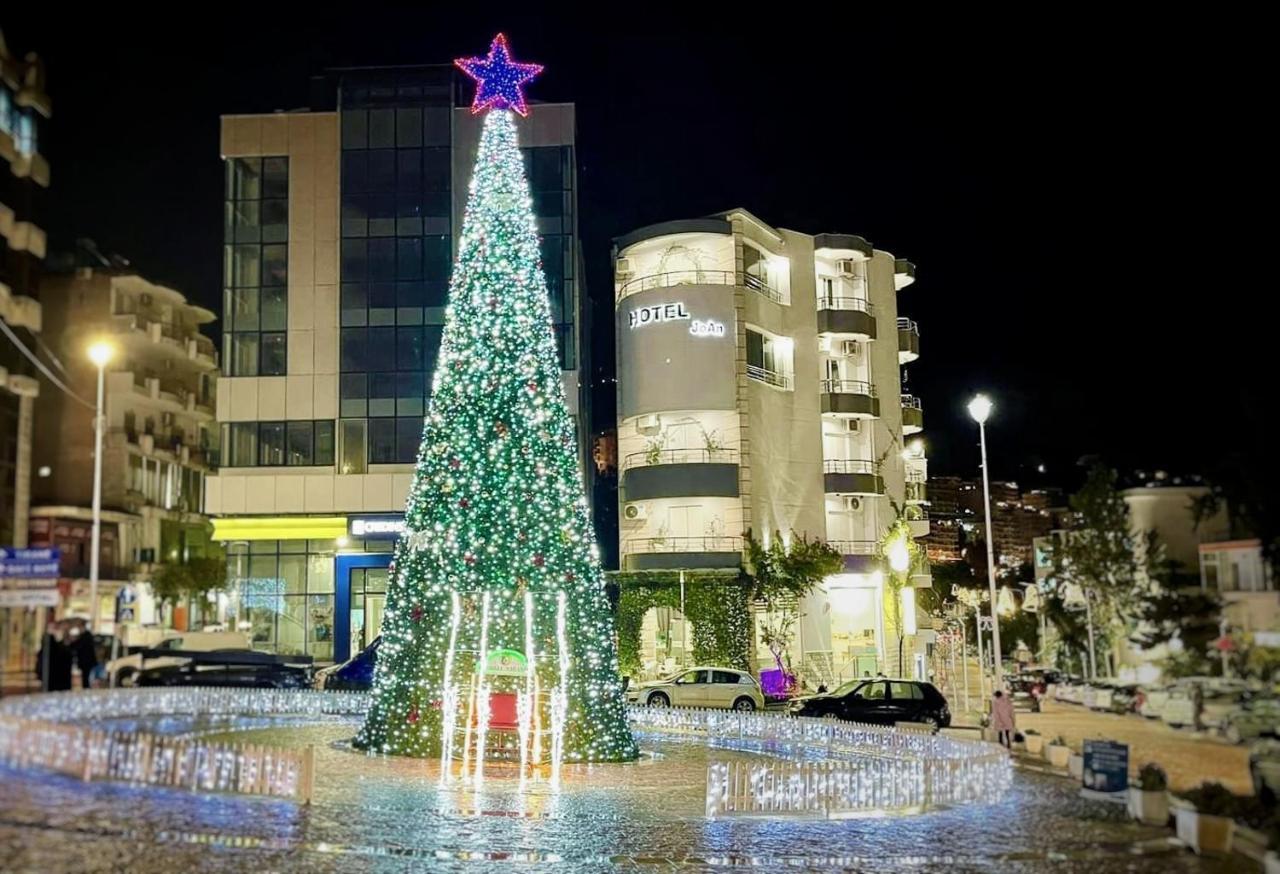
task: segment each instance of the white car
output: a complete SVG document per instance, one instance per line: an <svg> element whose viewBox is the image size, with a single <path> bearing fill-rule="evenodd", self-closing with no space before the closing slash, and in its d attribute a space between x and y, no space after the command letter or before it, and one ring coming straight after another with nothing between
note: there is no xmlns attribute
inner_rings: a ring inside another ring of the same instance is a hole
<svg viewBox="0 0 1280 874"><path fill-rule="evenodd" d="M175 632L150 648L156 650L164 650L210 652L218 650L246 650L252 648L249 632L229 632L225 631L211 632ZM107 662L106 671L110 682L116 686L131 686L137 674L144 666L144 659L140 653L134 653ZM145 668L166 667L184 664L187 660L180 657L162 657L145 658Z"/></svg>
<svg viewBox="0 0 1280 874"><path fill-rule="evenodd" d="M687 707L732 709L745 713L764 709L763 695L756 681L750 673L736 669L717 667L696 667L681 672L667 679L643 682L627 689L627 702L655 707Z"/></svg>

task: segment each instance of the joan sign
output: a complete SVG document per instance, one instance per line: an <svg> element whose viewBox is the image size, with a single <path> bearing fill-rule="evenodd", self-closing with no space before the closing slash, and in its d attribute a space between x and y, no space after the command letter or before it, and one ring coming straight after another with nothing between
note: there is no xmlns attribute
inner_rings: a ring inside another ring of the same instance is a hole
<svg viewBox="0 0 1280 874"><path fill-rule="evenodd" d="M680 321L690 321L689 334L699 337L722 337L726 334L724 324L710 319L702 320L692 318L683 301L634 308L629 312L629 328L633 330L642 326L658 323Z"/></svg>

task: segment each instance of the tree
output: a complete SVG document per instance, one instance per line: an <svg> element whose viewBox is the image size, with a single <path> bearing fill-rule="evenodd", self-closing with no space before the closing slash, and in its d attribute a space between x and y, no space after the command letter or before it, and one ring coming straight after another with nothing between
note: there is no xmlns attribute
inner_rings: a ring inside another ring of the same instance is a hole
<svg viewBox="0 0 1280 874"><path fill-rule="evenodd" d="M226 572L225 558L218 556L188 558L186 562L166 562L160 566L150 583L154 597L162 605L166 603L175 605L184 600L193 600L200 605L201 619L205 616L208 593L225 588Z"/></svg>
<svg viewBox="0 0 1280 874"><path fill-rule="evenodd" d="M477 700L493 681L480 664L497 650L515 651L529 666L515 693L529 694L548 726L562 706L565 761L630 760L638 751L626 723L612 620L578 464L574 428L567 410L530 195L511 111L494 107L484 120L453 276L431 401L406 510L406 532L395 548L370 711L354 742L360 749L400 755L429 756L453 749L471 688Z"/></svg>
<svg viewBox="0 0 1280 874"><path fill-rule="evenodd" d="M746 535L749 594L751 600L764 604L766 611L760 625L761 640L768 646L779 669L786 671L782 656L792 642L796 622L799 618L798 603L829 575L839 573L843 568L843 559L839 552L824 542L793 533L788 544L776 530L768 546L759 542L749 530Z"/></svg>
<svg viewBox="0 0 1280 874"><path fill-rule="evenodd" d="M1183 572L1177 562L1166 558L1164 548L1154 531L1146 535L1144 548L1146 585L1139 596L1136 614L1137 628L1130 638L1132 642L1146 649L1180 640L1184 655L1180 659L1191 670L1206 672L1212 666L1208 655L1209 649L1220 634L1219 617L1221 603L1215 596L1203 590L1196 575Z"/></svg>
<svg viewBox="0 0 1280 874"><path fill-rule="evenodd" d="M1068 500L1078 525L1056 542L1053 548L1054 580L1062 596L1066 585L1079 586L1089 600L1096 637L1103 637L1103 648L1108 648L1111 635L1116 628L1132 623L1137 606L1139 568L1135 536L1132 530L1128 505L1116 487L1118 477L1114 470L1100 463L1090 468L1085 484Z"/></svg>
<svg viewBox="0 0 1280 874"><path fill-rule="evenodd" d="M898 641L897 654L898 674L902 673L906 632L903 601L903 592L908 586L910 574L919 567L923 559L922 551L914 539L905 515L900 515L896 522L885 532L879 543L878 553L885 561L888 572L885 577L891 596L891 609Z"/></svg>

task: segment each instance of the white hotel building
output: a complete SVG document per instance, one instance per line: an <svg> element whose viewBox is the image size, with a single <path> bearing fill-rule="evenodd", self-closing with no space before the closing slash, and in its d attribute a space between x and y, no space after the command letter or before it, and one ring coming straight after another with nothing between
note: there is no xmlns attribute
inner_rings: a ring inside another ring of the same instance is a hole
<svg viewBox="0 0 1280 874"><path fill-rule="evenodd" d="M615 243L621 582L632 572L722 571L742 566L745 531L763 540L776 531L827 540L845 556L845 569L804 600L790 656L811 686L870 674L925 676L931 634L928 617L918 616L917 633L906 638L900 666L891 597L877 553L878 540L902 513L918 538L927 534L926 460L910 438L923 428L920 402L904 392L903 365L919 357L917 324L899 316L898 293L914 281L914 266L852 234L805 234L771 227L742 209L706 218L667 222L630 232ZM642 630L641 655L646 671L661 671L672 641L690 639L679 612L655 607ZM758 644L757 664L771 666L769 650ZM928 575L917 575L910 586L928 586Z"/></svg>

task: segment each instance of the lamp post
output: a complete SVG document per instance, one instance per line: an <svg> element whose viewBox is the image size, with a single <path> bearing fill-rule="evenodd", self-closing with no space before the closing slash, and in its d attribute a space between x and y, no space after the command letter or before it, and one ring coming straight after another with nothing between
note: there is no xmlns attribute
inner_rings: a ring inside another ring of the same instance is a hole
<svg viewBox="0 0 1280 874"><path fill-rule="evenodd" d="M88 349L88 356L97 369L97 385L95 415L95 441L92 504L92 524L90 566L90 633L98 633L99 603L98 591L101 525L102 460L105 425L105 368L112 358L114 351L111 345L104 341L96 341Z"/></svg>
<svg viewBox="0 0 1280 874"><path fill-rule="evenodd" d="M986 535L987 564L992 627L992 648L994 673L993 682L993 689L1001 687L1003 678L1001 654L1001 645L997 611L997 591L995 577L993 535L990 504L989 479L985 439L985 423L994 405L984 394L977 394L968 405L968 413L979 425Z"/></svg>

